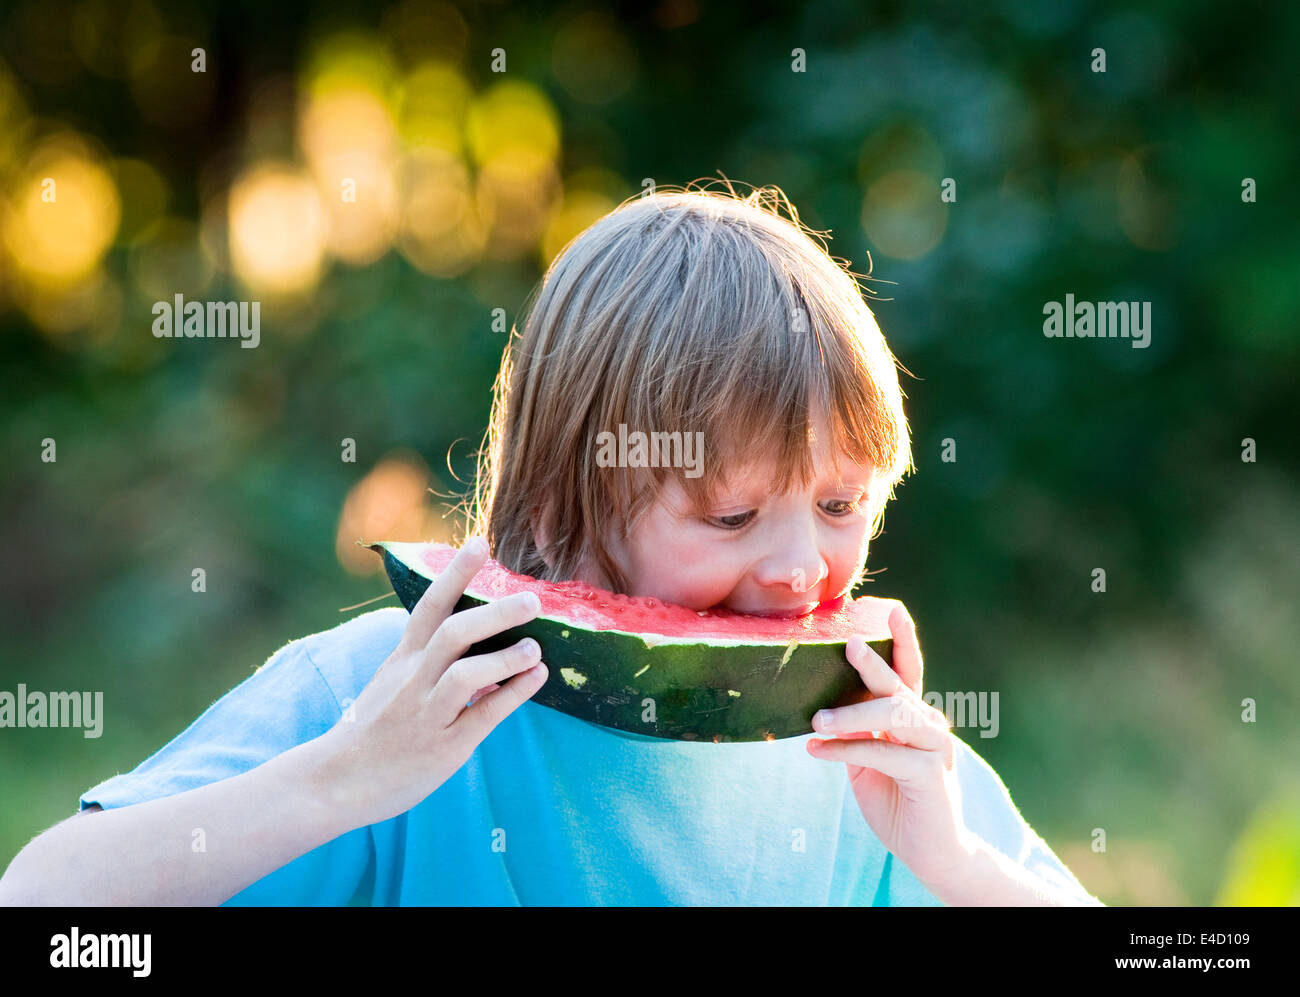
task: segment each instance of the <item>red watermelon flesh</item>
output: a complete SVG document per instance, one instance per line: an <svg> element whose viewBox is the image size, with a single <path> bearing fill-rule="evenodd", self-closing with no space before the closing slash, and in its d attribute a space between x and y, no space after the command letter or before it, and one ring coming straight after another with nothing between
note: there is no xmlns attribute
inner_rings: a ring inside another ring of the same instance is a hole
<svg viewBox="0 0 1300 997"><path fill-rule="evenodd" d="M515 573L490 558L472 581L467 590L487 602L520 592L535 592L541 601L543 616L566 620L596 631L619 631L644 637L658 635L674 641L761 641L775 644L845 642L852 633L863 633L874 637L887 636L889 604L882 600L836 598L820 603L814 611L797 617L759 616L734 612L723 608L698 611L654 598L619 595L579 581L548 582ZM433 578L444 571L459 550L446 544L419 544L419 562Z"/></svg>

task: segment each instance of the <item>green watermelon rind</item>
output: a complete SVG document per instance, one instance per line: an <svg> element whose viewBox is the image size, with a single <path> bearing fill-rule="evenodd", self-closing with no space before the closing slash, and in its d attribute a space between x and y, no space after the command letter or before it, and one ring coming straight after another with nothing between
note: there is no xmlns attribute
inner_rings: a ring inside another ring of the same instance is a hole
<svg viewBox="0 0 1300 997"><path fill-rule="evenodd" d="M811 718L817 710L857 703L870 697L860 675L846 658L846 642L806 643L782 647L769 642L749 645L657 640L619 631L585 629L571 621L544 615L473 645L464 656L486 654L509 646L526 636L538 641L549 678L530 700L587 722L655 738L690 741L741 742L783 739L812 733ZM381 554L390 583L408 612L412 611L431 581L405 563L382 543L365 545ZM887 662L891 661L892 639L869 640L869 645ZM458 612L487 602L466 592L454 608Z"/></svg>

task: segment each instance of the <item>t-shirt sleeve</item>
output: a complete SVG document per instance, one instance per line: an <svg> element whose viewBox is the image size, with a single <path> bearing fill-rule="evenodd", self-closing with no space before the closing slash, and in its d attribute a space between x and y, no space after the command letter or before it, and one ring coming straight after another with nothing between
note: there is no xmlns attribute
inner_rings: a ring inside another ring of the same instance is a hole
<svg viewBox="0 0 1300 997"><path fill-rule="evenodd" d="M81 811L95 803L106 810L171 796L247 772L289 749L327 732L343 713L333 691L313 661L307 643L318 636L291 641L273 654L261 667L210 706L181 733L129 772L118 774L87 790L80 798ZM353 902L370 869L373 846L369 829L363 826L301 856L243 890L225 903L229 906L341 905Z"/></svg>
<svg viewBox="0 0 1300 997"><path fill-rule="evenodd" d="M1001 779L988 763L958 737L959 746L957 760L963 792L962 802L963 814L967 826L991 846L1059 890L1075 897L1080 905L1105 906L1098 898L1087 891L1068 868L1023 818Z"/></svg>
<svg viewBox="0 0 1300 997"><path fill-rule="evenodd" d="M962 795L963 818L967 827L993 848L1060 891L1072 897L1080 906L1106 906L1095 896L1091 895L1021 815L1001 779L988 763L958 737L956 764ZM875 903L884 906L938 906L942 905L902 862L891 854L885 862Z"/></svg>

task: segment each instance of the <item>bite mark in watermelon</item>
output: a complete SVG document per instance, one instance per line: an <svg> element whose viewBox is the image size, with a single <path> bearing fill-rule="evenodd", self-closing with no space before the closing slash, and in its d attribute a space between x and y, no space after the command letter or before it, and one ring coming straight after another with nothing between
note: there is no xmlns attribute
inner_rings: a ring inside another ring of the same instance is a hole
<svg viewBox="0 0 1300 997"><path fill-rule="evenodd" d="M619 595L575 581L552 583L514 573L488 558L455 607L457 612L523 591L536 592L543 608L536 619L472 646L465 656L488 653L512 645L527 635L537 641L549 674L544 686L530 699L585 721L650 737L718 742L772 740L812 733L811 718L819 710L870 699L860 676L846 658L846 643L853 634L865 635L873 649L889 663L892 649L887 620L890 604L877 600L841 598L821 603L814 611L797 618L755 616L718 609L701 612L651 598ZM446 569L458 550L450 545L388 542L366 545L382 555L389 579L402 604L411 612L431 581Z"/></svg>

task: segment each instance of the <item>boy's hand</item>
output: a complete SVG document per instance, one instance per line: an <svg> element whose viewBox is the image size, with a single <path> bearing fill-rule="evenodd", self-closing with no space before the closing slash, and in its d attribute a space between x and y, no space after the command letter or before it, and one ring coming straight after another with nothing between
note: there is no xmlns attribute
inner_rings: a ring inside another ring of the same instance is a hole
<svg viewBox="0 0 1300 997"><path fill-rule="evenodd" d="M379 822L410 810L451 777L495 727L541 688L548 674L535 641L527 639L493 653L465 656L471 645L534 619L541 610L536 595L521 592L492 603L454 613L454 607L487 558L487 546L470 544L461 549L444 572L432 581L412 611L401 640L356 699L352 712L322 736L334 764L329 769L333 798L355 815L354 827Z"/></svg>
<svg viewBox="0 0 1300 997"><path fill-rule="evenodd" d="M872 697L868 701L819 712L813 719L814 730L832 735L833 740L809 739L807 748L814 757L846 763L850 784L865 819L885 848L898 857L918 879L932 889L960 878L974 857L978 841L962 820L960 793L954 766L956 746L945 715L921 700L923 663L913 621L900 602L891 612L888 620L893 641L894 670L857 634L847 644L847 658L860 674ZM829 714L830 724L822 723L823 714Z"/></svg>

